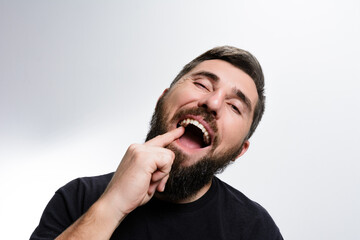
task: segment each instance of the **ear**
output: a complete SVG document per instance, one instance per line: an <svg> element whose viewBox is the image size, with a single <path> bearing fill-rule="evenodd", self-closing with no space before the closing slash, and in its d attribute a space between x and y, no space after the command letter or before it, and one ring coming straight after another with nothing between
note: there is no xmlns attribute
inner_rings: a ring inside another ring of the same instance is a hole
<svg viewBox="0 0 360 240"><path fill-rule="evenodd" d="M160 96L159 95L158 102L159 100L159 99L163 97L169 90L169 88L166 88Z"/></svg>
<svg viewBox="0 0 360 240"><path fill-rule="evenodd" d="M245 154L245 153L248 149L250 145L250 143L247 139L243 144L241 152L239 154L234 161L240 157L244 154Z"/></svg>

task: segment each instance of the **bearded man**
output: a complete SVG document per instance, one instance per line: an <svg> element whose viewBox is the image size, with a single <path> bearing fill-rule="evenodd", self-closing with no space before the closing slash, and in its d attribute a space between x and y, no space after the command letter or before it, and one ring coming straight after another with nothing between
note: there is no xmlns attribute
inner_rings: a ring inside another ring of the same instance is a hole
<svg viewBox="0 0 360 240"><path fill-rule="evenodd" d="M246 152L249 147L249 140L263 116L265 102L264 89L264 79L261 67L256 58L246 51L231 46L224 46L211 49L187 64L160 97L156 106L145 143L130 145L115 173L94 177L76 179L58 190L47 206L41 218L40 222L30 239L214 239L283 239L278 228L265 209L219 179L215 175Z"/></svg>

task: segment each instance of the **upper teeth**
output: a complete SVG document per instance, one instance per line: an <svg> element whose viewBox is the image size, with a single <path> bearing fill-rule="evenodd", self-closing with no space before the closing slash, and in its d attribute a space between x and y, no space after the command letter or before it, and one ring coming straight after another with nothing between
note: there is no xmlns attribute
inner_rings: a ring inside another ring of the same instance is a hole
<svg viewBox="0 0 360 240"><path fill-rule="evenodd" d="M209 134L204 126L199 122L197 120L191 119L187 118L189 119L185 119L180 122L180 125L184 127L189 126L187 125L191 124L197 127L202 131L203 135L203 139L206 144L209 144L210 142L210 138Z"/></svg>

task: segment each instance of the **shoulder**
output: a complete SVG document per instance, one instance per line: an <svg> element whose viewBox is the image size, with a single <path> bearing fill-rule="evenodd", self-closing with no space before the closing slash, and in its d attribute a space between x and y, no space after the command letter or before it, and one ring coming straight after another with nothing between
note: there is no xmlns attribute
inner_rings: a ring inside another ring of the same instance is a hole
<svg viewBox="0 0 360 240"><path fill-rule="evenodd" d="M83 189L92 190L101 189L105 190L106 187L110 181L113 175L113 173L110 173L102 175L89 177L83 177L77 178L71 181L59 189L58 191L68 191L70 192L76 190Z"/></svg>
<svg viewBox="0 0 360 240"><path fill-rule="evenodd" d="M228 215L231 215L233 219L236 219L238 224L241 225L246 226L246 235L254 237L250 239L282 239L280 232L278 228L270 215L267 210L258 203L252 200L246 196L241 192L233 187L217 178L216 177L215 182L218 187L218 196L219 200L223 206L223 211L228 213ZM275 237L270 237L271 236L277 236ZM265 238L260 238L263 236Z"/></svg>
<svg viewBox="0 0 360 240"><path fill-rule="evenodd" d="M103 175L88 177L83 177L77 178L71 181L56 191L56 193L70 198L75 198L78 200L82 200L85 202L93 202L97 200L104 191L111 179L114 173L109 173Z"/></svg>
<svg viewBox="0 0 360 240"><path fill-rule="evenodd" d="M59 189L48 203L43 213L38 226L32 234L31 239L53 239L62 232L82 215L101 195L105 189L109 181L111 180L113 173L92 177L85 177L74 179Z"/></svg>
<svg viewBox="0 0 360 240"><path fill-rule="evenodd" d="M219 194L219 196L223 199L239 206L250 207L249 211L250 210L260 210L260 211L264 210L264 208L254 201L250 199L245 195L241 192L228 184L219 179L220 178L215 177L214 182L217 186Z"/></svg>

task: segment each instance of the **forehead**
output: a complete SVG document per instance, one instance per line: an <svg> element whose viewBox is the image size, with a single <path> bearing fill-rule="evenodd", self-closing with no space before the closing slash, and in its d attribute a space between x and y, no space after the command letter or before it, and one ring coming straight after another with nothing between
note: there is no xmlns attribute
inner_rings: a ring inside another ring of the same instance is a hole
<svg viewBox="0 0 360 240"><path fill-rule="evenodd" d="M197 65L197 66L184 76L185 79L190 77L200 72L208 72L213 74L217 76L218 80L216 83L218 88L222 88L222 87L231 89L235 89L239 90L245 94L250 100L252 104L253 109L254 109L258 99L258 96L256 86L252 78L246 73L242 70L227 62L219 59L215 59L213 60L208 60L204 61Z"/></svg>

